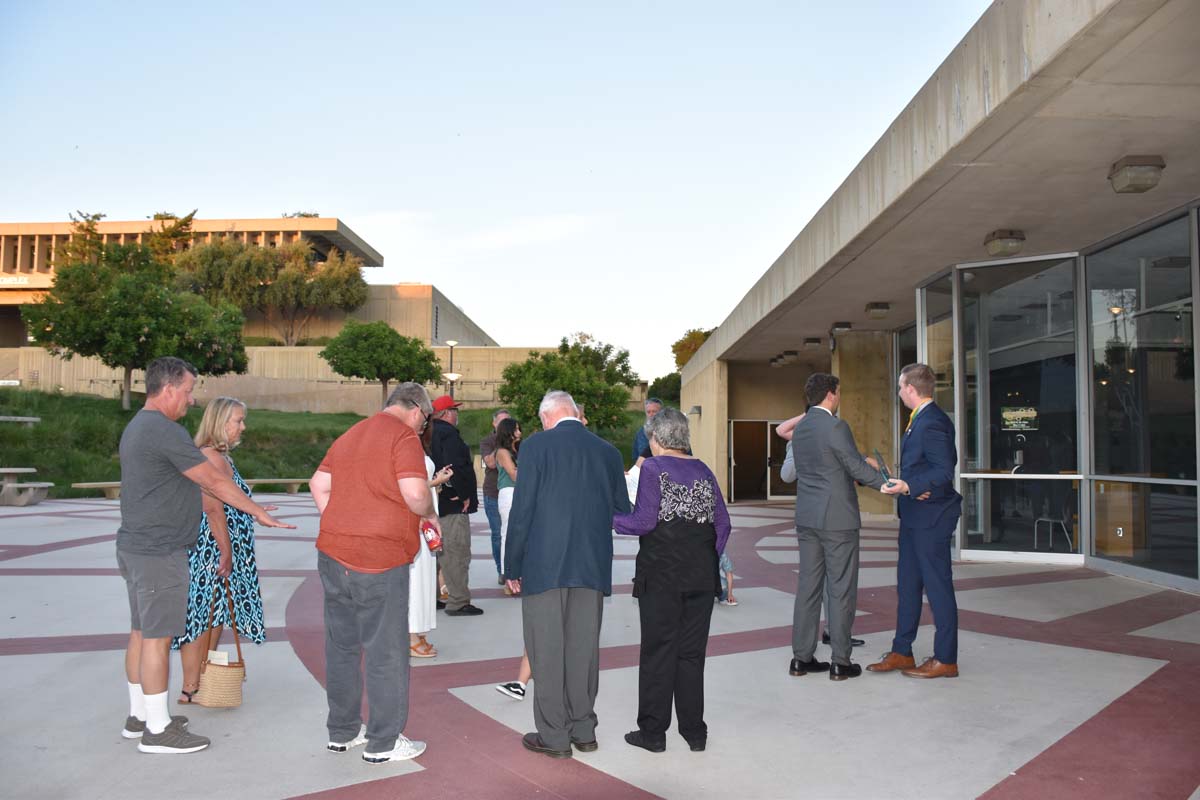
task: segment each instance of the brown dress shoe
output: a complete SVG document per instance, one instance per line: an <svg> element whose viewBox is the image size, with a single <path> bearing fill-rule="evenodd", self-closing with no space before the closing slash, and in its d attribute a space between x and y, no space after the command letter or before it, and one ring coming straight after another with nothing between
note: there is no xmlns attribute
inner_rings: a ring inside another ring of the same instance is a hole
<svg viewBox="0 0 1200 800"><path fill-rule="evenodd" d="M955 678L959 675L957 664L945 664L932 657L926 659L921 666L902 670L903 674L909 677L920 678Z"/></svg>
<svg viewBox="0 0 1200 800"><path fill-rule="evenodd" d="M912 655L906 656L891 652L887 652L879 662L867 666L866 669L873 672L888 672L903 669L915 668L916 664Z"/></svg>

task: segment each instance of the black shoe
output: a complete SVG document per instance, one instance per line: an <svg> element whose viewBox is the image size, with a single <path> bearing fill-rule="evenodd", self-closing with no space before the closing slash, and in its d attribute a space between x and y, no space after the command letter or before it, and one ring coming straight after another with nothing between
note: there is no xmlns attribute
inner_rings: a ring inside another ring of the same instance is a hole
<svg viewBox="0 0 1200 800"><path fill-rule="evenodd" d="M469 603L468 603L457 609L447 609L446 612L447 616L476 616L481 615L485 612L483 610Z"/></svg>
<svg viewBox="0 0 1200 800"><path fill-rule="evenodd" d="M655 741L646 736L641 730L636 730L625 734L624 738L627 743L633 746L642 748L648 751L656 753L660 753L665 751L665 741Z"/></svg>
<svg viewBox="0 0 1200 800"><path fill-rule="evenodd" d="M598 742L594 739L590 741L586 741L571 740L571 744L580 752L595 752L598 748Z"/></svg>
<svg viewBox="0 0 1200 800"><path fill-rule="evenodd" d="M551 748L545 745L539 734L534 732L523 735L523 746L528 750L546 755L553 758L571 758L573 754L569 746L566 750L559 750Z"/></svg>
<svg viewBox="0 0 1200 800"><path fill-rule="evenodd" d="M446 608L446 602L439 600L436 603L436 610L442 610Z"/></svg>
<svg viewBox="0 0 1200 800"><path fill-rule="evenodd" d="M829 662L822 662L815 659L806 662L796 658L793 658L790 663L789 674L793 676L802 676L808 673L820 673L829 670L830 666Z"/></svg>
<svg viewBox="0 0 1200 800"><path fill-rule="evenodd" d="M857 647L865 645L865 641L861 639L851 637L850 642L852 647ZM831 645L831 640L827 631L822 633L821 639L821 643L825 645Z"/></svg>
<svg viewBox="0 0 1200 800"><path fill-rule="evenodd" d="M706 739L696 739L694 740L688 740L689 749L693 752L701 752L706 750Z"/></svg>
<svg viewBox="0 0 1200 800"><path fill-rule="evenodd" d="M830 680L840 681L852 678L859 677L862 673L862 669L860 665L856 664L843 665L835 663L829 667L829 676Z"/></svg>

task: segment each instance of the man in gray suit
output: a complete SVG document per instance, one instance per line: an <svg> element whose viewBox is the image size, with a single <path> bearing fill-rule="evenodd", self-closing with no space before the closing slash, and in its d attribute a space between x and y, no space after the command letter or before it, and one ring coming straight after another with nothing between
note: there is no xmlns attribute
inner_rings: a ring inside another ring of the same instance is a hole
<svg viewBox="0 0 1200 800"><path fill-rule="evenodd" d="M799 571L793 623L793 658L788 672L795 677L828 670L831 681L860 676L862 667L850 662L851 647L850 632L856 608L859 559L859 531L861 520L854 481L879 489L884 481L870 459L864 458L858 451L848 425L834 416L840 402L839 378L830 374L814 373L805 384L805 395L812 409L796 426L793 435L793 466L797 483L795 521L799 548ZM832 651L832 664L814 659L818 636L823 589L828 618L827 625Z"/></svg>

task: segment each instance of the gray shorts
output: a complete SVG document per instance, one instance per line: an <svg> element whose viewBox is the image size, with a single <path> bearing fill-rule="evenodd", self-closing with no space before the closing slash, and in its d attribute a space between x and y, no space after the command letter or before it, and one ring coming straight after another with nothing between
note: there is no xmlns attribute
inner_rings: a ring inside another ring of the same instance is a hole
<svg viewBox="0 0 1200 800"><path fill-rule="evenodd" d="M144 638L163 638L181 636L185 633L190 578L187 550L164 555L147 555L117 550L117 560L120 571L127 585L132 630L141 632Z"/></svg>

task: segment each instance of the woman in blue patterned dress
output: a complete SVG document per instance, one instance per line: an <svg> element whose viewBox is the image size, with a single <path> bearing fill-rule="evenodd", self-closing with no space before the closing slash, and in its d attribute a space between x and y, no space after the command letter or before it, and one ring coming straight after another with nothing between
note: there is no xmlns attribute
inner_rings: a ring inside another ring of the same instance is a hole
<svg viewBox="0 0 1200 800"><path fill-rule="evenodd" d="M179 704L190 703L199 686L201 665L209 649L216 649L224 627L229 623L229 608L223 579L228 578L232 590L238 632L246 640L261 644L265 639L263 606L255 557L254 522L251 516L204 493L203 502L204 512L196 544L189 551L190 585L185 635L173 639L172 647L181 650L183 685ZM220 397L208 403L194 441L213 465L233 481L250 497L251 493L228 453L237 446L245 429L246 407L239 399ZM211 629L208 621L215 594L216 603ZM263 506L274 511L275 506Z"/></svg>

